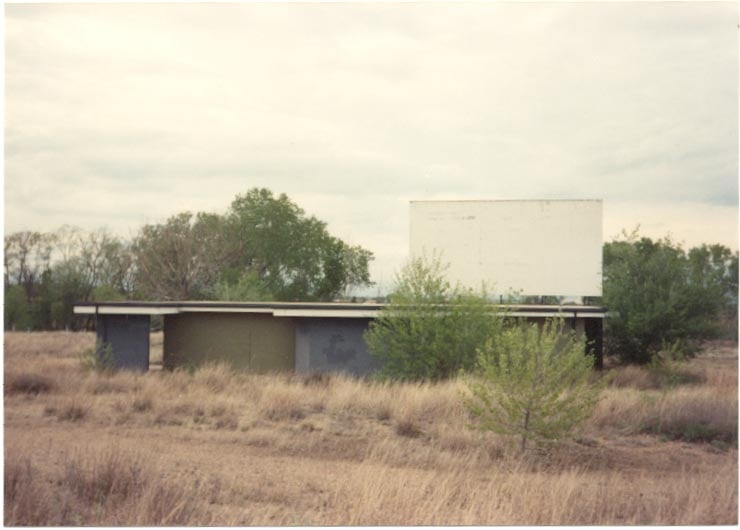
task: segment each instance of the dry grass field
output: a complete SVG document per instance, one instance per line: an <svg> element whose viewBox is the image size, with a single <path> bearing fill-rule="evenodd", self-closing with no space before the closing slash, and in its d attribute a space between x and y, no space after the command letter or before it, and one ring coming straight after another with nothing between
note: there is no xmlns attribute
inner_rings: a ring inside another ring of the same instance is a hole
<svg viewBox="0 0 740 530"><path fill-rule="evenodd" d="M207 366L193 373L152 370L147 374L101 374L83 369L78 356L95 345L93 335L77 333L6 333L4 338L5 470L5 525L359 525L738 524L737 385L737 345L710 343L700 357L671 372L659 373L637 368L618 368L583 433L574 440L521 454L501 437L468 429L470 419L459 398L466 388L460 380L439 384L379 384L343 377L236 374L221 366ZM153 345L161 344L161 336L154 336Z"/></svg>

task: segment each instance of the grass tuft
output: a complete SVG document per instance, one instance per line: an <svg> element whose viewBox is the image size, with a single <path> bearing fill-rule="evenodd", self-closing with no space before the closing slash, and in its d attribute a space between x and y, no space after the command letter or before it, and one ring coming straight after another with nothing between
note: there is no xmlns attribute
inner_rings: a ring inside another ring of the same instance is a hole
<svg viewBox="0 0 740 530"><path fill-rule="evenodd" d="M45 413L54 413L59 421L63 421L76 422L81 421L87 417L90 409L88 406L82 405L74 401L67 401L58 406L50 408L45 410Z"/></svg>
<svg viewBox="0 0 740 530"><path fill-rule="evenodd" d="M56 386L53 380L47 377L34 373L20 373L16 374L10 374L6 376L4 388L6 395L26 394L35 395L51 392Z"/></svg>
<svg viewBox="0 0 740 530"><path fill-rule="evenodd" d="M133 401L131 405L132 411L138 413L142 413L147 412L153 409L153 401L151 398L142 396L137 396Z"/></svg>
<svg viewBox="0 0 740 530"><path fill-rule="evenodd" d="M231 385L235 378L235 374L231 366L223 362L217 363L208 363L195 370L192 377L192 381L194 385L199 386L211 393L216 394L223 393Z"/></svg>
<svg viewBox="0 0 740 530"><path fill-rule="evenodd" d="M118 450L113 449L98 455L76 455L67 461L64 468L63 483L68 489L76 494L79 499L91 504L104 504L108 502L121 503L138 492L144 483L142 462L137 458L122 455Z"/></svg>
<svg viewBox="0 0 740 530"><path fill-rule="evenodd" d="M634 388L640 390L662 390L684 385L699 385L707 382L707 375L701 368L697 368L687 363L671 362L664 364L659 364L651 366L638 366L630 365L614 368L609 371L609 385L614 388Z"/></svg>
<svg viewBox="0 0 740 530"><path fill-rule="evenodd" d="M306 417L306 403L304 397L305 391L300 387L294 384L284 383L279 385L275 384L266 386L262 396L258 405L262 417L271 421L300 420Z"/></svg>
<svg viewBox="0 0 740 530"><path fill-rule="evenodd" d="M395 432L400 436L414 438L421 436L423 433L421 429L415 421L409 418L404 418L397 421L395 425Z"/></svg>
<svg viewBox="0 0 740 530"><path fill-rule="evenodd" d="M238 418L234 415L227 415L220 417L215 421L214 426L216 429L235 430L237 429L239 425Z"/></svg>
<svg viewBox="0 0 740 530"><path fill-rule="evenodd" d="M328 387L332 382L332 375L328 373L320 372L312 372L305 375L299 376L304 386L317 386Z"/></svg>

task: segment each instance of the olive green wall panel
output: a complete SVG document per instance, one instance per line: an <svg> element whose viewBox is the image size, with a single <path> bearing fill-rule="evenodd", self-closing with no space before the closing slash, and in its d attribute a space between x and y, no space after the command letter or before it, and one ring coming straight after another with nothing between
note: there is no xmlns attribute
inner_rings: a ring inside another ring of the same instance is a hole
<svg viewBox="0 0 740 530"><path fill-rule="evenodd" d="M271 315L248 313L183 313L176 315L166 315L164 329L164 368L196 366L208 362L225 361L238 368L261 373L275 371L295 371L295 326L291 318L275 318Z"/></svg>

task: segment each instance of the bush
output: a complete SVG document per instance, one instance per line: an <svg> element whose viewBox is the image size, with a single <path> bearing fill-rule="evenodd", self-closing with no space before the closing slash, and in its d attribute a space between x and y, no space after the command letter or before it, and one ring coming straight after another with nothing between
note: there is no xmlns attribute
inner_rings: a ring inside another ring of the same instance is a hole
<svg viewBox="0 0 740 530"><path fill-rule="evenodd" d="M435 256L430 260L415 257L403 268L397 279L397 288L390 298L390 302L370 325L365 337L369 353L383 362L379 375L383 378L403 380L440 380L474 368L477 349L483 347L488 337L499 332L503 321L486 299L485 290L478 294L458 286L452 287L444 276L445 268Z"/></svg>
<svg viewBox="0 0 740 530"><path fill-rule="evenodd" d="M559 439L569 434L590 416L601 388L589 382L593 366L593 357L586 355L584 342L578 339L574 332L565 328L562 318L546 321L541 330L537 324L524 323L508 328L495 340L489 339L478 355L480 379L470 379L467 385L473 397L466 399L466 407L480 421L479 428L502 434L520 436L523 451L529 438L539 442Z"/></svg>
<svg viewBox="0 0 740 530"><path fill-rule="evenodd" d="M667 344L679 344L686 354L695 353L697 340L714 336L719 332L719 315L737 314L737 256L721 245L705 246L692 249L687 253L669 238L654 241L648 238L639 238L636 231L625 235L624 240L607 243L604 248L604 304L609 308L610 318L605 321L608 352L616 355L624 362L646 364Z"/></svg>

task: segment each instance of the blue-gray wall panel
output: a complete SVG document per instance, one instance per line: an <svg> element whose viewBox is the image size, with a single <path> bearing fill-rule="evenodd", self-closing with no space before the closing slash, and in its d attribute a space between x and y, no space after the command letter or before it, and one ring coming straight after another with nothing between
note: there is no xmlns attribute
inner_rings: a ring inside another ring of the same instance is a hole
<svg viewBox="0 0 740 530"><path fill-rule="evenodd" d="M360 376L369 374L376 370L380 367L380 362L369 355L364 339L363 334L368 327L370 319L347 318L311 318L309 319L296 319L296 369L297 373L322 372L345 372Z"/></svg>
<svg viewBox="0 0 740 530"><path fill-rule="evenodd" d="M141 371L147 371L149 367L149 343L150 319L149 315L97 315L96 323L98 343L104 345L110 345L113 360L114 368L119 368Z"/></svg>

